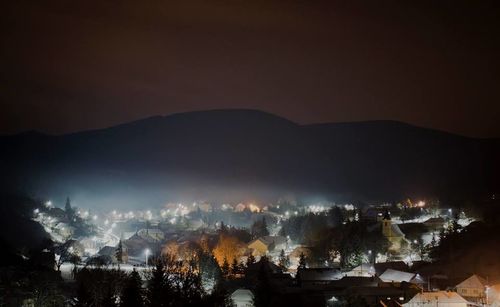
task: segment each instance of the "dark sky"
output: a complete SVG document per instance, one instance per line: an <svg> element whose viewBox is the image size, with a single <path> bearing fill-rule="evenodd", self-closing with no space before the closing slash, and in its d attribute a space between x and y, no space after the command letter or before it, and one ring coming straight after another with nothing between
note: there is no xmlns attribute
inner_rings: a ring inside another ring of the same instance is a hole
<svg viewBox="0 0 500 307"><path fill-rule="evenodd" d="M1 36L0 41L0 133L13 133L31 129L54 133L61 133L108 126L153 115L194 110L221 108L251 108L264 110L304 123L392 119L471 136L500 138L500 1L472 1L462 0L440 1L391 1L239 0L102 0L42 1L11 0L0 3Z"/></svg>

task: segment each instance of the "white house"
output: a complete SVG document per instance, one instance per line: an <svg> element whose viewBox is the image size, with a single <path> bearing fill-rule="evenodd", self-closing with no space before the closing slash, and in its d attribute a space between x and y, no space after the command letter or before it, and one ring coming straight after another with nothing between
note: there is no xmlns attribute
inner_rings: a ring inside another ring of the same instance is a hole
<svg viewBox="0 0 500 307"><path fill-rule="evenodd" d="M481 302L485 300L486 294L486 289L488 282L483 278L479 276L474 274L465 280L460 283L456 286L456 291L463 297L470 301L476 302Z"/></svg>
<svg viewBox="0 0 500 307"><path fill-rule="evenodd" d="M462 307L467 307L467 301L456 292L446 291L438 291L436 292L425 292L419 293L415 296L403 306L408 307Z"/></svg>

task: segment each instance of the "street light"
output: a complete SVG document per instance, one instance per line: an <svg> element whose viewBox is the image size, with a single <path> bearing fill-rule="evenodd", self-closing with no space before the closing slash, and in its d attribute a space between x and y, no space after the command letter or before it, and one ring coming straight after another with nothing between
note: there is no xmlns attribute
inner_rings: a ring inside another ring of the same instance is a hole
<svg viewBox="0 0 500 307"><path fill-rule="evenodd" d="M149 248L145 250L145 262L147 268L148 265L148 260L150 252L151 252Z"/></svg>

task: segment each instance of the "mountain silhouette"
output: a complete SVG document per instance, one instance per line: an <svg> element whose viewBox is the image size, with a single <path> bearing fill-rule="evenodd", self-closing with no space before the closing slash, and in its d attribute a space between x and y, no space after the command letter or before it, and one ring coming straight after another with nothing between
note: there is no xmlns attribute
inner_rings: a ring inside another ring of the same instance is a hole
<svg viewBox="0 0 500 307"><path fill-rule="evenodd" d="M43 197L63 198L68 195L86 205L95 206L119 203L123 205L148 205L171 201L206 199L216 201L272 200L284 195L291 194L304 199L322 198L336 201L371 200L389 200L407 197L440 197L452 199L486 197L497 190L499 141L495 139L474 139L391 121L379 121L301 125L268 113L252 110L213 110L152 117L108 128L55 136L32 132L0 137L0 156L5 175L2 184L12 189Z"/></svg>

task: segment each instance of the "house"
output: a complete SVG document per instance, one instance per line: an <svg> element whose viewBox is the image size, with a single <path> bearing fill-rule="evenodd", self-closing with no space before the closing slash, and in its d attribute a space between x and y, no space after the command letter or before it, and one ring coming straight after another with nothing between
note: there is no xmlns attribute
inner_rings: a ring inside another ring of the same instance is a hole
<svg viewBox="0 0 500 307"><path fill-rule="evenodd" d="M412 281L416 274L415 273L411 273L390 269L388 269L378 277L384 282L399 283L404 282L408 282L408 283Z"/></svg>
<svg viewBox="0 0 500 307"><path fill-rule="evenodd" d="M282 272L281 268L272 262L267 260L264 256L258 262L251 264L246 268L245 273L245 277L250 280L256 280L258 279L258 275L263 271L266 275L270 276L274 274L282 274Z"/></svg>
<svg viewBox="0 0 500 307"><path fill-rule="evenodd" d="M247 247L252 250L252 254L255 256L260 256L265 255L270 252L274 250L278 250L286 248L286 238L281 236L265 236L254 240L249 243Z"/></svg>
<svg viewBox="0 0 500 307"><path fill-rule="evenodd" d="M164 233L162 230L158 229L142 229L138 231L137 234L146 240L152 242L160 242L164 240Z"/></svg>
<svg viewBox="0 0 500 307"><path fill-rule="evenodd" d="M486 287L488 286L488 282L483 278L479 276L474 274L468 278L457 285L456 286L456 290L458 294L470 301L477 303L481 303L485 301L486 295Z"/></svg>
<svg viewBox="0 0 500 307"><path fill-rule="evenodd" d="M105 256L110 257L113 263L115 263L117 262L116 255L116 247L109 246L105 246L99 250L97 254L100 256Z"/></svg>
<svg viewBox="0 0 500 307"><path fill-rule="evenodd" d="M412 298L419 292L418 288L404 287L387 286L383 287L371 286L354 286L347 289L342 293L345 297L362 297L366 302L370 306L395 306L400 307L403 303L407 302Z"/></svg>
<svg viewBox="0 0 500 307"><path fill-rule="evenodd" d="M352 277L371 277L375 275L375 270L372 264L366 263L364 263L345 273L345 276Z"/></svg>
<svg viewBox="0 0 500 307"><path fill-rule="evenodd" d="M236 307L253 307L253 299L254 297L252 291L245 289L240 288L240 289L235 290L230 296L233 303Z"/></svg>
<svg viewBox="0 0 500 307"><path fill-rule="evenodd" d="M485 304L494 307L500 307L500 284L496 284L492 286L491 286L486 289L486 299Z"/></svg>
<svg viewBox="0 0 500 307"><path fill-rule="evenodd" d="M374 207L367 207L362 210L361 219L365 221L377 221L377 222L381 221L383 216L382 211L380 208Z"/></svg>
<svg viewBox="0 0 500 307"><path fill-rule="evenodd" d="M438 306L455 307L468 307L467 301L456 292L446 291L438 291L436 292L425 292L419 293L406 303L402 306L409 307L434 307Z"/></svg>
<svg viewBox="0 0 500 307"><path fill-rule="evenodd" d="M410 269L408 265L403 261L392 261L388 262L378 262L374 264L374 266L377 276L379 276L383 274L387 269L391 269L406 272L410 271Z"/></svg>
<svg viewBox="0 0 500 307"><path fill-rule="evenodd" d="M431 231L435 231L439 230L443 227L445 223L445 219L441 217L432 217L422 223Z"/></svg>
<svg viewBox="0 0 500 307"><path fill-rule="evenodd" d="M327 284L334 280L340 280L343 276L339 269L331 268L299 268L296 277L299 280L302 287L314 286Z"/></svg>
<svg viewBox="0 0 500 307"><path fill-rule="evenodd" d="M391 245L390 244L389 250L394 251L398 251L401 249L402 243L405 239L405 235L400 229L398 225L392 223L390 215L387 209L382 220L382 234L387 238Z"/></svg>
<svg viewBox="0 0 500 307"><path fill-rule="evenodd" d="M118 262L116 254L117 254L117 247L109 246L103 246L105 247L101 248L97 254L100 256L110 257L108 258L111 259L112 263L116 263ZM128 255L127 251L125 247L122 247L122 256L121 263L127 263L128 261Z"/></svg>
<svg viewBox="0 0 500 307"><path fill-rule="evenodd" d="M150 239L146 237L146 238L136 233L131 237L123 242L124 247L126 247L129 255L136 256L143 255L143 254L146 249L152 250L154 254L156 252L155 251L159 250L159 243L154 240Z"/></svg>

